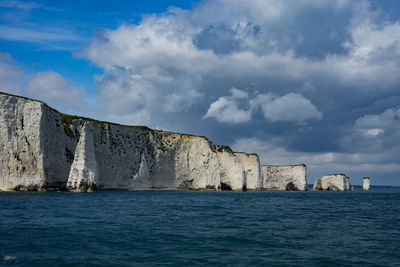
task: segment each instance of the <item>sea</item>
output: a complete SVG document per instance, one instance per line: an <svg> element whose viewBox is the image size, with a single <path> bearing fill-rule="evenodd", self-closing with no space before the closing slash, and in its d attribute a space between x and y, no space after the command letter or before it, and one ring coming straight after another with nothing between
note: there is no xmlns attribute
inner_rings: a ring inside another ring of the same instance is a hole
<svg viewBox="0 0 400 267"><path fill-rule="evenodd" d="M5 266L400 266L400 188L373 188L368 192L357 190L350 192L288 192L266 191L244 192L203 192L143 191L127 192L105 191L93 193L41 192L14 192L0 193L0 265Z"/></svg>

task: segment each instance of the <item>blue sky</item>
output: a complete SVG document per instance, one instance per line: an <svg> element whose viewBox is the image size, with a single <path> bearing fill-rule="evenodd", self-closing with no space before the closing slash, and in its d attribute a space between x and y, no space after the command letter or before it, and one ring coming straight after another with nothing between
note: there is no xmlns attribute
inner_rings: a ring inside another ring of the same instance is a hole
<svg viewBox="0 0 400 267"><path fill-rule="evenodd" d="M153 128L206 135L217 144L227 144L240 151L257 152L263 164L283 164L306 163L308 167L308 181L312 182L323 174L339 172L349 174L354 184L360 184L362 176L371 176L374 184L400 185L400 43L400 5L399 1L335 0L272 0L134 1L27 1L1 0L0 8L0 90L40 99L64 112L83 115L120 123L147 125Z"/></svg>

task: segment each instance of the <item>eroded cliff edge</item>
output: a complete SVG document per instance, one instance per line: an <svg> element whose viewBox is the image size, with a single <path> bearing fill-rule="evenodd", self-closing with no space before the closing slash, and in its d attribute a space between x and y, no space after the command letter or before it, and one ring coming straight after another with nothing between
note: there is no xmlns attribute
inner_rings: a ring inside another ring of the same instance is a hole
<svg viewBox="0 0 400 267"><path fill-rule="evenodd" d="M146 189L231 190L257 190L265 188L258 155L232 151L229 147L215 146L205 137L154 130L141 126L127 126L62 114L39 101L0 92L0 190L65 190L83 192L105 189L121 189L125 190Z"/></svg>

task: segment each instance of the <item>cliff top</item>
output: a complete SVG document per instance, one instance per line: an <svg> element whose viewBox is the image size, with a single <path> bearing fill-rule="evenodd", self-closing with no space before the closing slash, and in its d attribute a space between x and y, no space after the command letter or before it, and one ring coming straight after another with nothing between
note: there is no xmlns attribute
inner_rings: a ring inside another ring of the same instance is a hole
<svg viewBox="0 0 400 267"><path fill-rule="evenodd" d="M75 120L80 120L78 119L90 121L96 123L107 124L116 126L127 127L137 128L153 132L162 133L181 134L179 135L190 137L195 137L204 138L210 142L211 142L207 137L183 133L179 133L152 129L146 126L136 125L127 125L116 123L98 120L92 118L81 116L65 114L52 107L51 107L44 102L40 100L30 98L13 94L7 93L0 91L0 95L3 95L13 97L20 98L25 100L38 102L44 105L51 110L52 110L60 115L65 127L66 133L68 134L70 130L69 129L69 125Z"/></svg>
<svg viewBox="0 0 400 267"><path fill-rule="evenodd" d="M261 167L294 167L299 166L306 167L306 164L294 164L292 165L261 165Z"/></svg>
<svg viewBox="0 0 400 267"><path fill-rule="evenodd" d="M254 153L249 153L237 151L233 151L229 146L225 145L215 145L216 150L219 152L227 152L233 154L243 154L249 156L257 156L258 158L258 154Z"/></svg>

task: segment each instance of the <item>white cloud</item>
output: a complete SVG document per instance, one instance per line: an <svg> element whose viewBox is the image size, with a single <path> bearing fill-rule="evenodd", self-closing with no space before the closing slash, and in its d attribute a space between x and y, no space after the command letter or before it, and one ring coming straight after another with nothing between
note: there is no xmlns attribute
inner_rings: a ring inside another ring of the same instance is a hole
<svg viewBox="0 0 400 267"><path fill-rule="evenodd" d="M54 71L40 72L27 76L23 68L19 66L17 62L13 60L11 56L4 53L0 53L0 91L8 93L20 95L44 101L51 106L58 109L63 112L75 112L87 113L89 112L87 104L84 100L85 88L76 86L76 84L72 81L64 79L64 77Z"/></svg>
<svg viewBox="0 0 400 267"><path fill-rule="evenodd" d="M235 102L236 101L226 99L225 97L221 97L211 104L204 118L216 118L219 122L232 123L239 123L246 122L250 121L251 117L251 110L246 110L240 109Z"/></svg>
<svg viewBox="0 0 400 267"><path fill-rule="evenodd" d="M362 134L363 134L367 137L375 137L379 135L384 133L384 130L379 128L374 128L372 129L365 129L361 130Z"/></svg>
<svg viewBox="0 0 400 267"><path fill-rule="evenodd" d="M388 129L399 128L400 130L400 107L396 107L398 108L390 108L386 110L382 113L377 115L373 115L369 114L362 117L356 120L354 127L356 129L372 130L379 129L383 131L385 129L390 130Z"/></svg>
<svg viewBox="0 0 400 267"><path fill-rule="evenodd" d="M59 108L64 112L69 112L86 111L87 107L83 99L84 88L80 88L75 85L75 83L69 80L65 80L60 74L52 71L48 71L46 72L41 72L31 75L24 90L27 95L34 98L42 100L49 104L51 106Z"/></svg>
<svg viewBox="0 0 400 267"><path fill-rule="evenodd" d="M395 159L400 158L400 144L398 141L400 138L400 107L396 107L394 108L390 108L379 114L371 114L365 115L357 119L354 123L350 133L342 138L341 143L344 150L350 151L354 151L362 153L369 153L374 154L385 153L388 161L392 161Z"/></svg>
<svg viewBox="0 0 400 267"><path fill-rule="evenodd" d="M20 41L32 43L46 43L54 41L71 41L75 42L78 41L82 41L82 37L81 37L74 33L68 31L57 29L39 29L23 28L10 26L6 26L2 25L4 26L0 26L0 39L14 41Z"/></svg>
<svg viewBox="0 0 400 267"><path fill-rule="evenodd" d="M378 14L370 10L370 4L366 2L361 2L355 6L355 14L353 18L351 27L352 43L348 44L351 48L351 52L354 57L366 60L370 60L387 52L396 53L390 56L400 56L400 22L396 21L391 23L387 21L381 22L380 23Z"/></svg>
<svg viewBox="0 0 400 267"><path fill-rule="evenodd" d="M322 119L322 114L310 101L299 94L290 93L281 97L275 96L271 94L260 94L255 97L252 102L253 107L259 106L265 118L273 122L280 121L290 121L302 124L309 120L318 120Z"/></svg>
<svg viewBox="0 0 400 267"><path fill-rule="evenodd" d="M251 120L251 110L249 109L247 110L239 108L239 104L236 100L245 99L245 101L248 97L248 94L244 91L239 90L235 88L231 88L231 96L220 97L214 102L210 106L204 118L213 118L220 122L233 124L247 122Z"/></svg>
<svg viewBox="0 0 400 267"><path fill-rule="evenodd" d="M0 52L0 91L2 91L14 94L20 94L21 92L22 86L20 82L24 77L24 73L23 71L12 58L10 55Z"/></svg>
<svg viewBox="0 0 400 267"><path fill-rule="evenodd" d="M138 105L149 115L150 121L158 120L159 115L152 110L154 105L169 113L193 110L199 106L210 105L203 100L217 99L212 108L205 116L225 122L232 118L232 124L251 120L249 109L226 97L231 87L245 88L251 96L272 93L274 98L260 106L265 118L271 121L292 121L300 124L310 120L321 120L323 110L318 110L308 96L317 95L321 98L344 96L355 90L369 98L370 92L378 90L388 92L400 84L400 66L397 59L389 50L398 45L400 38L397 33L399 22L378 22L376 14L365 2L340 0L300 1L236 1L215 0L202 2L193 10L170 9L164 14L145 16L138 25L124 24L114 30L105 30L93 37L89 45L83 52L84 57L106 70L107 74L96 78L97 84L102 84L101 80L120 74L121 69L131 72L121 84L131 84L118 89L126 98L122 101L101 89L99 99L106 99L110 114L118 114L123 110L131 110L139 91L145 95L142 102L152 104ZM330 16L319 21L319 15L310 26L307 18L315 14ZM309 37L307 29L314 26L322 29L318 34ZM293 88L294 83L299 90L288 91L280 89L286 84L285 88ZM266 93L264 88L276 88ZM317 53L320 57L311 57L312 53ZM331 21L329 25L324 24L327 19ZM228 110L235 115L227 115ZM277 82L282 86L274 86Z"/></svg>
<svg viewBox="0 0 400 267"><path fill-rule="evenodd" d="M282 121L291 121L299 124L303 124L308 120L318 120L322 119L322 114L310 101L299 94L290 93L280 97L273 94L257 94L253 97L250 98L247 92L233 88L232 87L230 96L219 97L216 101L211 104L204 118L214 118L220 122L229 123L233 124L238 123L249 122L251 119L251 115L260 109L265 118L273 122ZM239 108L240 104L248 107L247 109Z"/></svg>

